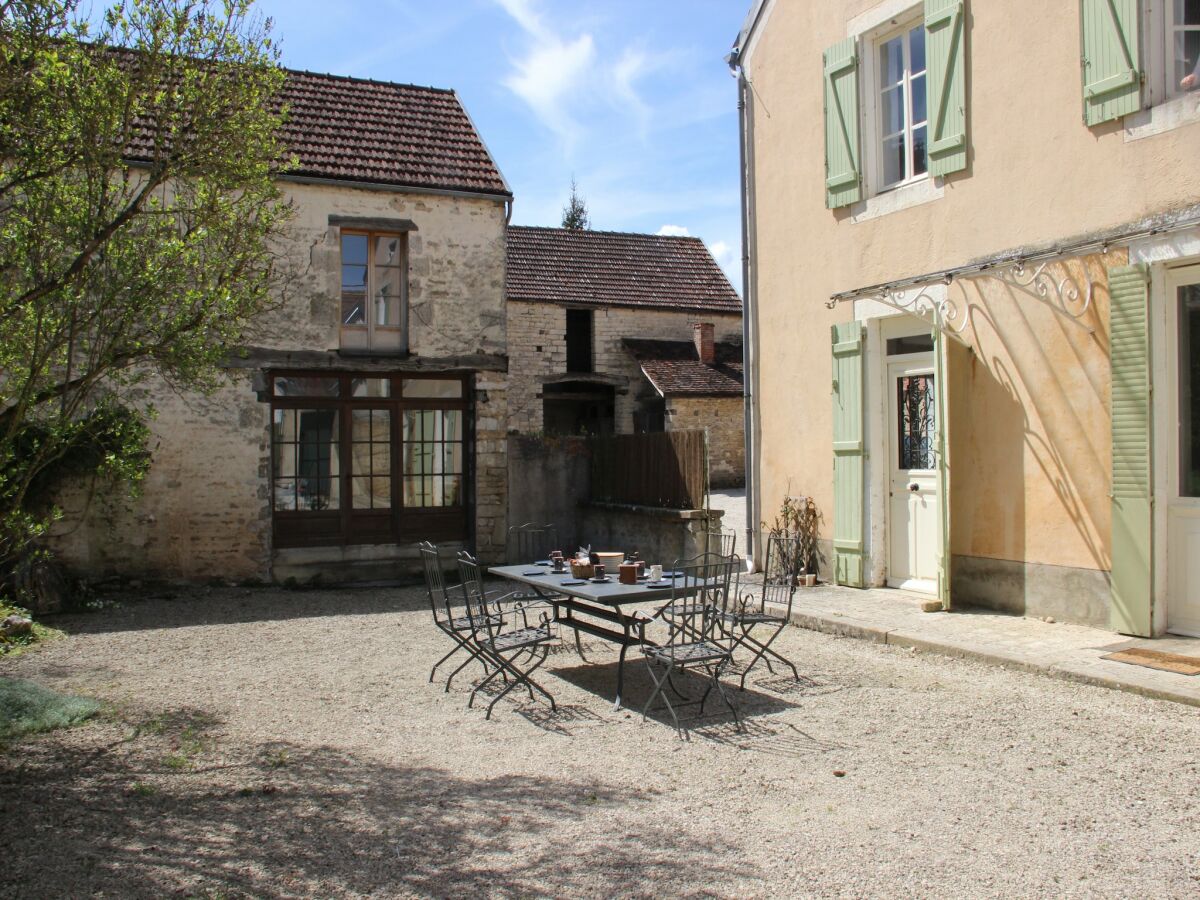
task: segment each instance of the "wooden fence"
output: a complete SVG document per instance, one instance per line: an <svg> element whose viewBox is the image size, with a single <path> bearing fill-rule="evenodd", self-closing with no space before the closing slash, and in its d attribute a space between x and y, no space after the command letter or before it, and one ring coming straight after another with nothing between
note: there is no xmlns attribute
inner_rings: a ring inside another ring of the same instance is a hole
<svg viewBox="0 0 1200 900"><path fill-rule="evenodd" d="M591 500L597 501L682 509L704 508L709 485L707 437L705 431L682 431L609 436L589 439L591 454Z"/></svg>

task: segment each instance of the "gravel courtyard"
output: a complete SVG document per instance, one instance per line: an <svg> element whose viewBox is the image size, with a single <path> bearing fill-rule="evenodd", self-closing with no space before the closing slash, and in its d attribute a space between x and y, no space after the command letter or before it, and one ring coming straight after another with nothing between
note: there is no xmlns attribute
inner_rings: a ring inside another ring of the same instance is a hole
<svg viewBox="0 0 1200 900"><path fill-rule="evenodd" d="M715 717L682 744L662 721L611 708L616 652L590 640L586 665L570 646L552 656L540 679L560 703L557 715L526 697L499 705L491 722L466 707L467 678L446 693L425 679L448 641L432 627L422 589L307 592L221 588L125 603L122 608L65 620L68 638L0 665L0 672L106 700L103 717L85 726L21 741L0 755L4 896L873 896L1197 896L1200 882L1200 710L1042 677L791 629L778 642L808 678L801 686L763 671L739 701L748 721L742 734ZM627 691L631 704L646 696L648 680L638 659Z"/></svg>

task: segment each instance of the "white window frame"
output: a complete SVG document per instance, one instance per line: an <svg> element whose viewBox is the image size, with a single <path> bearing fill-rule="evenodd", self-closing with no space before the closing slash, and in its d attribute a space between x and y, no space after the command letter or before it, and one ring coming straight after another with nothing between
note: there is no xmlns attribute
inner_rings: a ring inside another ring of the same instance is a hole
<svg viewBox="0 0 1200 900"><path fill-rule="evenodd" d="M882 90L879 56L881 46L895 37L906 36L916 26L924 27L923 6L915 5L878 27L861 35L863 51L861 87L863 95L864 169L867 195L879 195L929 181L928 165L926 172L907 176L899 181L885 185L884 176ZM911 153L913 131L911 76L908 62L909 42L906 38L903 42L905 59L905 127L906 145ZM926 128L926 141L928 147L928 113L927 109Z"/></svg>
<svg viewBox="0 0 1200 900"><path fill-rule="evenodd" d="M1174 39L1176 28L1173 21L1174 0L1150 0L1145 4L1143 24L1143 70L1145 74L1145 92L1144 107L1148 108L1184 98L1200 99L1200 89L1186 92L1180 90L1174 76L1173 67Z"/></svg>

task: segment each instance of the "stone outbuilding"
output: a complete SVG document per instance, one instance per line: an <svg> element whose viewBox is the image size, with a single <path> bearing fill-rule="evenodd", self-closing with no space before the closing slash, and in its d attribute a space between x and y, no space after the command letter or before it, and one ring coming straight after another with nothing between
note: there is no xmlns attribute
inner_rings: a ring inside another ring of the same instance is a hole
<svg viewBox="0 0 1200 900"><path fill-rule="evenodd" d="M503 558L507 519L507 370L504 297L505 231L513 195L454 91L288 71L282 95L290 110L284 136L299 165L279 180L295 211L283 249L294 275L278 309L258 323L256 344L230 356L227 382L212 395L180 394L158 381L147 386L159 416L152 423L153 462L140 498L105 497L85 509L82 498L63 498L67 514L54 545L61 559L81 574L298 581L390 578L419 569L416 543L427 538L454 547L473 546L486 562Z"/></svg>
<svg viewBox="0 0 1200 900"><path fill-rule="evenodd" d="M740 482L742 427L740 373L743 302L700 238L514 226L508 228L506 294L509 367L509 427L515 433L631 433L684 427L709 429L715 469L725 483ZM692 339L700 332L720 353L717 364L700 364L712 379L720 372L718 389L676 392L669 399L632 350L629 341L662 343L667 364L682 363L680 346L697 362L700 358Z"/></svg>

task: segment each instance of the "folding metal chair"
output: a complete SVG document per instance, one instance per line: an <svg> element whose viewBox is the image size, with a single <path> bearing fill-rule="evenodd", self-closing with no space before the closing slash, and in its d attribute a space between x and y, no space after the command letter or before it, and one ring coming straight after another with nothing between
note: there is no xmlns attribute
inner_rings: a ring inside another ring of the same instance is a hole
<svg viewBox="0 0 1200 900"><path fill-rule="evenodd" d="M473 661L478 660L488 675L493 670L486 657L473 642L471 637L476 628L486 624L483 619L475 620L465 609L455 610L452 604L453 592L446 588L443 567L437 546L427 541L420 544L420 548L429 602L435 625L454 641L455 646L434 665L430 672L429 683L433 682L435 674L440 666L460 651L467 653L467 657L446 679L445 691L449 691L453 677ZM480 615L499 624L501 620L498 610L486 609L487 601L483 600Z"/></svg>
<svg viewBox="0 0 1200 900"><path fill-rule="evenodd" d="M698 716L703 716L705 704L714 687L732 714L739 732L741 725L737 710L720 683L720 676L732 659L732 634L720 626L720 619L730 601L730 584L734 571L741 564L737 557L724 558L716 554L704 554L689 560L677 561L674 568L680 575L673 581L671 601L661 608L653 618L661 618L668 630L666 641L656 646L644 646L643 650L654 687L643 709L644 722L654 701L660 695L681 739L685 736L675 709L698 704ZM672 678L675 672L704 672L709 682L700 700L688 700L675 688ZM683 700L672 703L667 692L668 687Z"/></svg>
<svg viewBox="0 0 1200 900"><path fill-rule="evenodd" d="M751 606L755 598L753 593L747 593L736 607L726 610L722 616L722 624L733 634L733 652L744 646L754 653L741 675L740 688L744 690L746 677L760 660L765 662L770 673L774 674L771 657L790 667L797 682L802 680L794 664L771 647L790 620L798 572L793 570L799 556L797 545L799 539L780 536L770 536L767 543L761 600L756 609ZM772 631L764 642L758 639L752 632L760 628ZM767 603L784 609L782 614L767 612Z"/></svg>
<svg viewBox="0 0 1200 900"><path fill-rule="evenodd" d="M482 587L480 566L467 551L458 553L458 566L469 617L476 623L471 635L471 641L481 655L494 665L495 669L473 688L468 706L472 707L476 694L500 675L507 680L507 684L488 706L485 718L489 719L496 704L516 687L524 685L532 700L535 690L549 701L552 710L557 708L553 696L533 680L532 675L547 659L551 645L557 638L548 616L542 611L538 625L530 625L527 612L529 605L519 605L509 608L499 622L487 613L488 607ZM522 626L506 629L507 621L519 613Z"/></svg>
<svg viewBox="0 0 1200 900"><path fill-rule="evenodd" d="M737 534L733 531L725 531L721 529L716 529L704 533L704 552L710 554L716 554L726 558L731 557L735 554Z"/></svg>

